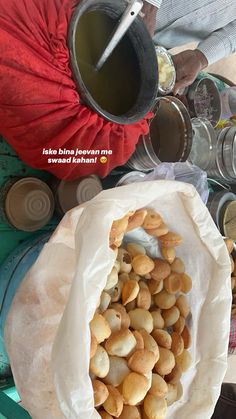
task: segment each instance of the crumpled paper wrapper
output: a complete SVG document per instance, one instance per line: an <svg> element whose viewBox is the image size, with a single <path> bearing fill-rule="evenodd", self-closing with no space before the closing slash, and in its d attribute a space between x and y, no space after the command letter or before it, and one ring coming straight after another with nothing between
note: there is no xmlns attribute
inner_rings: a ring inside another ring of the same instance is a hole
<svg viewBox="0 0 236 419"><path fill-rule="evenodd" d="M210 419L220 392L221 384L227 368L227 355L230 325L231 292L230 281L230 263L228 254L221 236L194 187L184 183L168 181L156 181L133 184L110 190L104 191L91 201L67 213L48 243L44 247L36 262L27 274L15 297L8 316L5 329L6 343L16 384L24 406L34 419L96 419L101 417L93 407L93 395L91 381L89 377L89 356L90 342L89 323L93 316L98 301L114 262L114 253L109 247L109 233L113 220L123 217L128 211L146 207L152 208L159 212L171 230L175 231L183 236L184 242L177 250L177 256L183 258L186 266L186 272L193 278L193 287L188 297L191 308L189 323L193 340L191 350L193 365L183 376L182 382L184 390L183 398L168 409L168 419ZM128 239L133 239L148 246L149 255L156 256L160 253L155 240L144 233L141 228L129 233Z"/></svg>

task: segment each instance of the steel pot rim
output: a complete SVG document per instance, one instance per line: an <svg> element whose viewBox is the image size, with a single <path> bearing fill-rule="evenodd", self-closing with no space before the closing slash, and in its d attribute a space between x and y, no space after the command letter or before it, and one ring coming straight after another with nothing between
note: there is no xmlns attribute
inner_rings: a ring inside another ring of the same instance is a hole
<svg viewBox="0 0 236 419"><path fill-rule="evenodd" d="M152 56L152 76L156 78L156 80L152 87L152 94L149 99L147 104L143 107L142 111L138 111L134 112L137 105L137 103L125 114L117 116L105 111L93 98L86 87L82 77L80 71L76 58L75 43L75 34L79 20L84 13L89 10L97 10L96 5L97 3L93 0L82 0L75 9L69 25L68 38L68 43L70 58L70 63L74 80L79 91L82 101L107 120L118 124L129 125L137 122L144 118L153 106L157 95L158 87L158 66L156 56L155 48L148 31L145 26L142 19L138 16L127 33L133 33L135 25L139 27L140 31L142 30L143 34L142 39L145 40L145 46L142 48L149 52L150 56ZM118 5L116 2L116 7L119 11L118 15L116 10L112 9L112 4L114 7L114 2L110 0L102 0L98 3L105 5L106 11L112 12L117 18L121 15L125 9L126 5L125 1L120 1ZM141 88L137 98L140 107ZM142 82L146 81L144 76ZM140 52L138 48L136 52Z"/></svg>

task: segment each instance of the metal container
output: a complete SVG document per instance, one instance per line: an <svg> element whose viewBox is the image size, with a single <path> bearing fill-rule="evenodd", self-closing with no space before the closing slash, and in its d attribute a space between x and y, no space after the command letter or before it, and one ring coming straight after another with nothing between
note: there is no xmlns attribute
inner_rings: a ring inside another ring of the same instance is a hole
<svg viewBox="0 0 236 419"><path fill-rule="evenodd" d="M102 184L104 189L108 189L125 185L142 181L146 174L139 171L132 171L130 172L125 174L119 175L111 175L107 177L102 180Z"/></svg>
<svg viewBox="0 0 236 419"><path fill-rule="evenodd" d="M187 94L191 116L199 117L208 119L215 128L220 121L222 109L220 94L218 89L214 81L208 78L204 78L193 83L189 88Z"/></svg>
<svg viewBox="0 0 236 419"><path fill-rule="evenodd" d="M219 132L217 140L216 159L216 165L219 173L222 179L227 180L225 181L230 181L231 179L225 166L223 158L223 146L225 138L226 133L228 132L228 128L225 129L220 132Z"/></svg>
<svg viewBox="0 0 236 419"><path fill-rule="evenodd" d="M171 54L163 47L157 46L156 49L157 58L158 62L159 82L159 86L158 90L161 95L166 95L170 94L173 90L175 85L176 79L176 71L172 58ZM167 76L165 81L164 82L163 77Z"/></svg>
<svg viewBox="0 0 236 419"><path fill-rule="evenodd" d="M236 181L236 131L236 127L226 127L217 131L217 140L215 158L215 162L211 164L207 170L208 176L216 179L226 181L229 183L235 183Z"/></svg>
<svg viewBox="0 0 236 419"><path fill-rule="evenodd" d="M236 195L230 192L226 191L221 191L219 192L210 194L209 199L207 205L209 211L215 223L220 230L220 228L221 212L226 202L232 202L236 200ZM224 233L221 230L222 234Z"/></svg>
<svg viewBox="0 0 236 419"><path fill-rule="evenodd" d="M153 169L159 164L162 162L157 158L153 148L151 139L149 135L146 136L144 136L140 137L136 147L136 150L126 164L127 167L131 169L138 170L145 172L148 172Z"/></svg>
<svg viewBox="0 0 236 419"><path fill-rule="evenodd" d="M95 66L127 6L126 2L122 0L117 1L109 0L81 0L75 10L69 26L68 40L72 73L80 95L83 101L107 120L120 124L131 124L143 118L153 106L158 91L158 69L155 48L149 33L141 17L137 17L101 70L96 71Z"/></svg>
<svg viewBox="0 0 236 419"><path fill-rule="evenodd" d="M226 201L224 205L222 207L220 212L219 225L221 233L226 237L230 238L235 241L236 241L236 196L234 201Z"/></svg>
<svg viewBox="0 0 236 419"><path fill-rule="evenodd" d="M2 220L7 222L15 228L22 231L31 232L37 231L43 227L49 222L53 215L55 206L54 198L51 190L46 183L39 179L31 177L20 178L22 179L14 178L8 181L0 191L0 213Z"/></svg>
<svg viewBox="0 0 236 419"><path fill-rule="evenodd" d="M228 173L231 177L236 179L236 127L231 127L226 132L223 144L223 159L225 167Z"/></svg>
<svg viewBox="0 0 236 419"><path fill-rule="evenodd" d="M55 179L52 182L51 186L54 192L55 196L55 204L57 213L61 216L64 216L65 213L73 208L90 200L100 193L103 189L100 179L96 175L92 175L87 177L83 177L77 180L71 181L67 181Z"/></svg>
<svg viewBox="0 0 236 419"><path fill-rule="evenodd" d="M228 180L227 173L225 173L224 168L222 165L223 164L222 149L222 145L225 134L226 131L227 133L228 128L224 128L224 129L216 131L216 141L215 156L214 160L211 165L207 168L207 171L208 177L215 179L227 181L225 180ZM223 167L223 172L222 170Z"/></svg>
<svg viewBox="0 0 236 419"><path fill-rule="evenodd" d="M0 380L10 376L11 374L10 364L4 344L4 327L7 315L16 292L27 272L29 270L36 260L45 243L49 240L51 233L46 233L25 241L14 250L0 267Z"/></svg>
<svg viewBox="0 0 236 419"><path fill-rule="evenodd" d="M215 160L216 136L214 129L210 122L204 118L192 118L193 138L192 146L188 160L193 164L199 167L203 170L205 170L209 167L211 167Z"/></svg>
<svg viewBox="0 0 236 419"><path fill-rule="evenodd" d="M148 135L140 138L135 151L129 160L126 165L130 168L137 170L147 171L153 169L162 162L183 162L187 160L192 147L192 140L193 136L191 120L188 111L181 101L174 97L167 96L158 98L154 110L154 116L150 122L150 131Z"/></svg>

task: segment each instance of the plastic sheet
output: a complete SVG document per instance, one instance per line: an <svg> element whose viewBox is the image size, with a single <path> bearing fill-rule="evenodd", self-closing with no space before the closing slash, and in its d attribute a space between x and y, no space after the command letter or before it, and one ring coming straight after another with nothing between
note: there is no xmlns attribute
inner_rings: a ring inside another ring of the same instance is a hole
<svg viewBox="0 0 236 419"><path fill-rule="evenodd" d="M90 339L89 326L102 290L106 282L106 278L114 263L114 253L109 247L109 232L113 220L121 217L129 211L144 207L154 208L161 214L171 229L180 233L185 240L176 252L185 262L187 272L193 279L193 288L188 298L191 306L191 314L189 321L193 342L191 349L193 364L182 380L184 391L182 399L168 409L168 419L210 419L220 392L221 385L227 368L227 356L230 326L231 295L230 260L224 243L207 209L193 186L181 182L163 181L156 181L133 184L105 191L86 204L67 213L49 242L44 248L16 294L7 321L5 332L6 342L16 383L23 403L34 419L96 419L101 416L94 410L92 387L89 375L89 355ZM149 241L141 229L132 232L132 237L142 242ZM149 243L149 252L153 257L159 253L158 247Z"/></svg>
<svg viewBox="0 0 236 419"><path fill-rule="evenodd" d="M146 175L143 179L145 181L158 180L162 179L171 180L175 180L184 182L192 184L195 187L202 199L205 204L207 203L209 195L209 191L207 179L207 173L198 167L188 162L177 162L175 163L162 163L157 166L150 174Z"/></svg>

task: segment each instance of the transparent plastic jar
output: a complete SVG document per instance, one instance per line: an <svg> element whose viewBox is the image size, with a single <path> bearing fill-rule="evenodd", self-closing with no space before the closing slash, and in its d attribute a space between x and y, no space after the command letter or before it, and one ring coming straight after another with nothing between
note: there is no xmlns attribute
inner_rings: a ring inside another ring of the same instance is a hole
<svg viewBox="0 0 236 419"><path fill-rule="evenodd" d="M236 115L236 87L231 87L227 88L221 92L222 112L221 118L224 119L229 119L232 115Z"/></svg>
<svg viewBox="0 0 236 419"><path fill-rule="evenodd" d="M158 90L160 95L167 95L173 92L176 80L176 71L172 57L170 53L163 47L158 46L154 49L156 50L158 65L159 78L159 83Z"/></svg>
<svg viewBox="0 0 236 419"><path fill-rule="evenodd" d="M203 118L194 118L190 121L192 121L193 135L193 139L192 146L188 160L188 161L204 170L205 170L213 164L215 160L216 142L216 134L212 125L207 119Z"/></svg>

